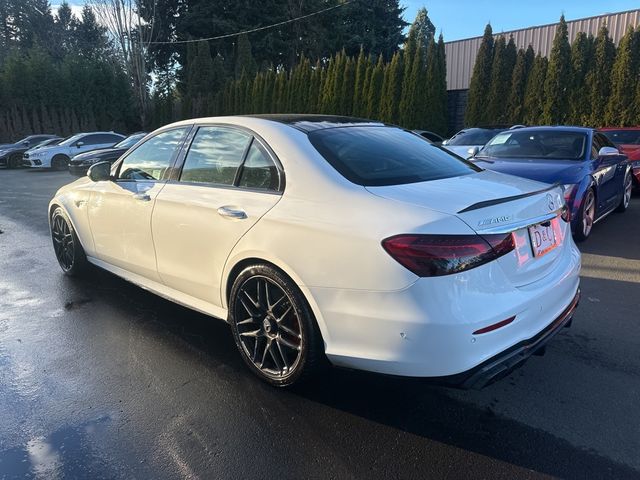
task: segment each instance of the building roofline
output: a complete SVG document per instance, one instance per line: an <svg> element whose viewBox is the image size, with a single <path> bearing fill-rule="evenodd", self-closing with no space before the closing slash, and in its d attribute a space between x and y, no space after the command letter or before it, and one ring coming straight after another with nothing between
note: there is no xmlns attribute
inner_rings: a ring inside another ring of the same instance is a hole
<svg viewBox="0 0 640 480"><path fill-rule="evenodd" d="M566 24L587 20L624 14L634 12L640 12L640 9L630 9L625 11L605 13L588 17L584 17L571 20L566 20ZM522 31L553 26L559 24L559 22L555 22L551 23L543 24L520 28L512 30L499 32L494 32L493 36L507 35ZM478 35L476 36L455 40L445 42L445 45L468 41L481 38L484 36L482 35Z"/></svg>

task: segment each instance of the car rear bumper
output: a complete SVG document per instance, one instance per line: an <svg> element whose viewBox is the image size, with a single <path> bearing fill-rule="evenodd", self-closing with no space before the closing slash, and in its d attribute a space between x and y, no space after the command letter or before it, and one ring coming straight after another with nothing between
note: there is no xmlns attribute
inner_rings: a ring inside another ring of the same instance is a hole
<svg viewBox="0 0 640 480"><path fill-rule="evenodd" d="M438 378L458 376L466 377L521 347L532 343L572 305L579 289L580 253L569 236L563 250L550 272L530 284L514 287L496 261L455 275L420 279L406 289L389 292L320 288L310 287L309 291L318 309L316 313L324 337L326 355L334 365L349 368L399 376ZM479 331L513 317L511 321L500 328L484 333ZM529 356L523 354L497 363L506 365ZM489 377L497 375L492 371L484 374ZM537 350L531 346L522 352Z"/></svg>
<svg viewBox="0 0 640 480"><path fill-rule="evenodd" d="M578 306L581 294L579 289L568 307L551 323L535 336L523 341L468 371L447 377L436 378L433 380L446 385L464 388L480 389L506 376L525 362L531 355L544 352L547 343L565 327L570 327L574 313Z"/></svg>

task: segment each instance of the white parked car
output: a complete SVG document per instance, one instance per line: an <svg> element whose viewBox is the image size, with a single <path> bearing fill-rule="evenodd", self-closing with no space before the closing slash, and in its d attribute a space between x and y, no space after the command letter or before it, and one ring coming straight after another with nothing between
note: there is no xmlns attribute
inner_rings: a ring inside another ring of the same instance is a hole
<svg viewBox="0 0 640 480"><path fill-rule="evenodd" d="M71 158L80 153L101 148L106 148L111 146L125 138L124 136L113 132L92 132L77 134L70 137L56 145L41 148L26 152L23 156L23 166L38 168L52 168L58 170L66 170Z"/></svg>
<svg viewBox="0 0 640 480"><path fill-rule="evenodd" d="M253 372L274 385L289 385L317 371L327 359L333 365L402 376L431 377L451 384L478 387L500 377L545 345L548 340L570 322L579 298L580 254L572 240L561 188L481 169L399 128L344 117L268 115L209 118L179 122L153 132L111 166L107 161L92 165L88 175L60 189L50 203L49 216L54 249L61 268L69 275L79 274L89 262L178 303L229 322L242 357Z"/></svg>

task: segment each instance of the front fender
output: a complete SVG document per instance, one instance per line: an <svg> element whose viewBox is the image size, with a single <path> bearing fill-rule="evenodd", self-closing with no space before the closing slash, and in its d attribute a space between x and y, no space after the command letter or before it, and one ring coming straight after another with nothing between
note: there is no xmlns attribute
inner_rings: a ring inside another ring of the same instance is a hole
<svg viewBox="0 0 640 480"><path fill-rule="evenodd" d="M72 183L73 189L69 186L63 187L54 197L49 204L48 215L49 227L51 220L51 215L55 207L59 207L63 208L73 227L84 250L87 255L94 256L95 252L95 247L89 224L88 213L88 206L91 196L93 184L88 184L81 179ZM81 182L79 186L75 184Z"/></svg>

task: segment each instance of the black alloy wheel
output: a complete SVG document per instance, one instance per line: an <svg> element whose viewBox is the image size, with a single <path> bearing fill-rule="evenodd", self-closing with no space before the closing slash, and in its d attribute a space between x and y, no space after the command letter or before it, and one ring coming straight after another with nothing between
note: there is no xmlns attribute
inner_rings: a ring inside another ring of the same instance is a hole
<svg viewBox="0 0 640 480"><path fill-rule="evenodd" d="M63 155L58 155L54 156L51 162L51 168L54 170L59 171L68 169L69 159L69 158Z"/></svg>
<svg viewBox="0 0 640 480"><path fill-rule="evenodd" d="M82 272L86 267L87 262L85 253L69 220L62 208L58 207L53 213L51 217L51 233L54 250L58 262L64 273L70 276L74 276Z"/></svg>
<svg viewBox="0 0 640 480"><path fill-rule="evenodd" d="M232 288L229 307L231 325L237 346L244 360L252 371L265 381L276 386L288 386L299 382L320 368L324 359L323 346L320 334L312 314L302 294L294 283L273 267L259 264L245 269L237 278Z"/></svg>
<svg viewBox="0 0 640 480"><path fill-rule="evenodd" d="M18 154L11 154L7 160L7 166L9 169L13 169L20 168L22 165L22 155Z"/></svg>

